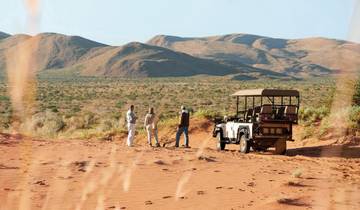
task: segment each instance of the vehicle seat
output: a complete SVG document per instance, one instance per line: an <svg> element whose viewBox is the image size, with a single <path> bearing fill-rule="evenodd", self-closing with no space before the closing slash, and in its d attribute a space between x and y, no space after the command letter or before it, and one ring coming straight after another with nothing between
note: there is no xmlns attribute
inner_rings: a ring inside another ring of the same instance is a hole
<svg viewBox="0 0 360 210"><path fill-rule="evenodd" d="M245 115L245 122L250 122L252 117L253 111L253 109L248 109Z"/></svg>
<svg viewBox="0 0 360 210"><path fill-rule="evenodd" d="M298 121L297 110L297 106L296 106L290 105L292 106L286 106L284 114L285 119L293 122L297 122Z"/></svg>
<svg viewBox="0 0 360 210"><path fill-rule="evenodd" d="M272 118L272 111L273 113L272 105L264 105L261 107L260 116L260 120L262 121L267 120L271 120Z"/></svg>
<svg viewBox="0 0 360 210"><path fill-rule="evenodd" d="M284 106L282 106L277 109L276 118L279 120L285 119L284 118L285 111L286 107Z"/></svg>
<svg viewBox="0 0 360 210"><path fill-rule="evenodd" d="M261 110L262 107L260 106L258 106L254 108L253 112L253 116L256 121L259 121L259 118Z"/></svg>

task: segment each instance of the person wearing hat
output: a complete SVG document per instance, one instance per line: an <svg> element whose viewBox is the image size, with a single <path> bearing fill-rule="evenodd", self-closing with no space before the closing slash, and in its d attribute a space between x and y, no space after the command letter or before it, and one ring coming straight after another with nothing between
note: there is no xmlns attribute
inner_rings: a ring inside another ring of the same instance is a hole
<svg viewBox="0 0 360 210"><path fill-rule="evenodd" d="M148 140L148 143L151 147L152 145L151 139L152 137L152 132L154 135L156 146L157 147L161 146L160 145L158 139L157 121L156 116L154 112L154 108L150 107L152 108L149 108L149 112L146 114L144 122L144 127L146 128Z"/></svg>
<svg viewBox="0 0 360 210"><path fill-rule="evenodd" d="M181 106L180 118L178 127L176 135L176 142L175 147L179 147L179 143L181 134L184 133L184 140L185 142L184 147L189 148L189 139L188 132L190 117L190 115L188 111L185 107L186 106Z"/></svg>

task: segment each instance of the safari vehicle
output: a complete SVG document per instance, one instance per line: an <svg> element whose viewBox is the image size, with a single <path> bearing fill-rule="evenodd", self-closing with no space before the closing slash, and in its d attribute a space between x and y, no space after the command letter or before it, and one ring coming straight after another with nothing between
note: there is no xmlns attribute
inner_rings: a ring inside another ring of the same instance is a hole
<svg viewBox="0 0 360 210"><path fill-rule="evenodd" d="M293 141L292 136L292 125L298 123L298 112L300 104L300 93L296 90L259 89L241 90L231 95L236 97L236 115L232 117L225 117L222 119L215 119L215 124L213 133L213 137L217 137L217 149L224 150L227 144L240 144L240 152L244 153L248 153L251 147L255 151L265 151L271 147L275 147L275 153L282 155L286 153L287 141ZM243 100L244 104L240 107L240 100Z"/></svg>

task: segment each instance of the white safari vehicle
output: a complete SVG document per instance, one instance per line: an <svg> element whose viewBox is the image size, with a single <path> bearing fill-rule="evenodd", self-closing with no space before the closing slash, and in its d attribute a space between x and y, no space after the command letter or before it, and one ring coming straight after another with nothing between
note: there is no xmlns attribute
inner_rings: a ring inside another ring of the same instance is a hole
<svg viewBox="0 0 360 210"><path fill-rule="evenodd" d="M217 149L224 150L227 144L240 144L240 152L244 153L248 153L251 147L255 151L264 151L271 147L275 147L275 153L282 155L286 153L286 141L292 141L292 125L298 123L298 113L300 102L300 93L296 90L259 89L242 90L231 95L237 98L236 107L236 115L232 117L225 117L222 119L215 119L215 125L213 133L213 137L217 137ZM240 100L244 101L243 105L240 105Z"/></svg>

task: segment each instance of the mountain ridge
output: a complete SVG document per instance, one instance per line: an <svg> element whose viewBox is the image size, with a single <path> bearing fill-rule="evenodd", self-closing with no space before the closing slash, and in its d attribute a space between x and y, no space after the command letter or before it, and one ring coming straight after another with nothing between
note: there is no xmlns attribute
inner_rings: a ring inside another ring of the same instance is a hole
<svg viewBox="0 0 360 210"><path fill-rule="evenodd" d="M319 38L295 39L291 40L247 34L232 34L204 37L184 37L161 35L156 36L145 43L131 42L122 46L111 46L78 36L71 36L55 33L41 33L33 36L19 34L7 36L0 40L0 71L6 69L6 58L17 59L18 50L30 46L32 62L32 70L41 73L46 70L76 69L83 76L140 77L162 77L208 75L225 76L232 75L236 78L300 78L336 74L339 70L354 68L360 64L360 44L333 39Z"/></svg>

